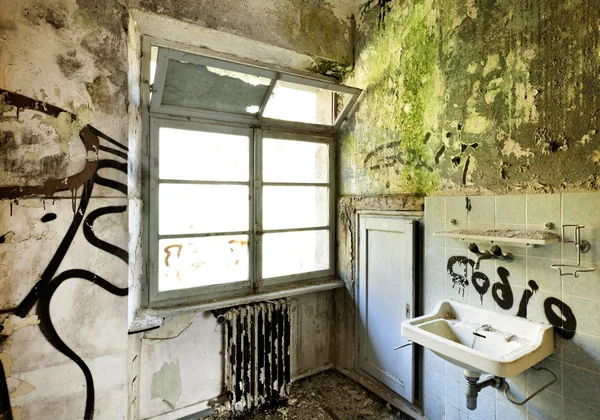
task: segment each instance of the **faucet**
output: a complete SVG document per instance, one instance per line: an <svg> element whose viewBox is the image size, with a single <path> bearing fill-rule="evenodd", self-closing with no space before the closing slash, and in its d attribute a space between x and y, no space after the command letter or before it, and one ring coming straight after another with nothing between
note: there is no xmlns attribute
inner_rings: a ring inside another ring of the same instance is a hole
<svg viewBox="0 0 600 420"><path fill-rule="evenodd" d="M507 253L503 254L501 248L497 245L492 246L489 251L480 252L479 248L474 242L468 245L468 250L478 255L475 265L474 269L479 269L480 264L481 260L490 259L496 259L508 262L513 262L513 256L511 253Z"/></svg>
<svg viewBox="0 0 600 420"><path fill-rule="evenodd" d="M473 335L483 338L485 338L487 337L483 335L478 333L478 331L490 331L492 328L490 324L484 324L479 327L473 332Z"/></svg>

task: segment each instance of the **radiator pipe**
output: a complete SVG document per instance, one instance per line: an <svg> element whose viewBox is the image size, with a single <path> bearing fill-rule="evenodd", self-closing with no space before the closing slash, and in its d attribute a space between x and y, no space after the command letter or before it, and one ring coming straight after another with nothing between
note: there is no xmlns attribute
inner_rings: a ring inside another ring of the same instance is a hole
<svg viewBox="0 0 600 420"><path fill-rule="evenodd" d="M212 310L212 312L215 318L218 325L223 325L225 322L226 321L225 314L227 310L228 309L214 309L216 310Z"/></svg>

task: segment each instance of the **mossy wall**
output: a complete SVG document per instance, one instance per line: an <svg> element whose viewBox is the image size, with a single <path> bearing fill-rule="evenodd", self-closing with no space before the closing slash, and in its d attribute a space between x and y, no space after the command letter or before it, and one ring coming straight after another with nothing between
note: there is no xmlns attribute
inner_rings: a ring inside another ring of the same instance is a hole
<svg viewBox="0 0 600 420"><path fill-rule="evenodd" d="M599 189L600 139L598 116L600 105L600 2L588 0L379 0L366 3L361 14L355 44L355 68L345 82L364 89L363 96L351 119L340 134L340 178L342 195L370 195L412 193L496 193L591 189Z"/></svg>

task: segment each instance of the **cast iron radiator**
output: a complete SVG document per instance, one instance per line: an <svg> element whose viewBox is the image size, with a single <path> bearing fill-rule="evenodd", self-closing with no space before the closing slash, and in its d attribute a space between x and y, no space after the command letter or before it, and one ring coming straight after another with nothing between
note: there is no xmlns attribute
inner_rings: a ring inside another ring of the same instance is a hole
<svg viewBox="0 0 600 420"><path fill-rule="evenodd" d="M230 410L240 413L265 404L270 405L287 398L289 394L290 374L290 323L289 304L286 299L277 300L230 308L225 314L225 385L229 396Z"/></svg>

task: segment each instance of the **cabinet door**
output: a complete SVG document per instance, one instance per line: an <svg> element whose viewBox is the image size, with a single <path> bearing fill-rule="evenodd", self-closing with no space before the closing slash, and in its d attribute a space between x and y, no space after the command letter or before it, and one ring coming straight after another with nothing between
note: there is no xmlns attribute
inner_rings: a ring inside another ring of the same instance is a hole
<svg viewBox="0 0 600 420"><path fill-rule="evenodd" d="M359 219L358 306L358 368L360 372L375 379L411 403L414 399L413 386L413 370L414 350L412 345L398 350L393 349L408 342L401 335L401 322L412 317L414 302L414 280L415 276L414 249L415 222L401 217L360 215Z"/></svg>

